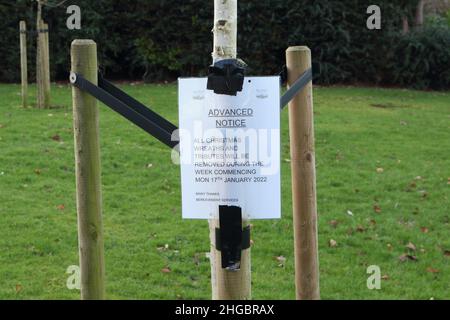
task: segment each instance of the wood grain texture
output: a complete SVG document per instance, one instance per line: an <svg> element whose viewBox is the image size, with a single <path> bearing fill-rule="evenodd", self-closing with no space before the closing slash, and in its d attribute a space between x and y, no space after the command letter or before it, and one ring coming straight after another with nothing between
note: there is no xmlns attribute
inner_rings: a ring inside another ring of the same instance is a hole
<svg viewBox="0 0 450 320"><path fill-rule="evenodd" d="M27 37L26 30L27 30L25 21L20 21L20 50L21 72L21 89L22 107L25 108L28 106L28 78L27 55Z"/></svg>
<svg viewBox="0 0 450 320"><path fill-rule="evenodd" d="M42 38L43 42L42 43L42 71L43 91L44 89L43 98L43 108L50 108L51 104L51 93L50 70L50 65L49 42L49 31L43 33ZM42 30L48 30L48 25L42 21Z"/></svg>
<svg viewBox="0 0 450 320"><path fill-rule="evenodd" d="M99 136L98 109L96 99L73 86L72 94L73 98L73 107L75 150L77 206L79 245L79 252L81 275L81 299L105 299L104 275L104 252L102 218L101 174ZM72 72L83 75L86 79L94 84L98 84L97 73L97 52L96 43L90 40L74 40L71 47L71 56Z"/></svg>
<svg viewBox="0 0 450 320"><path fill-rule="evenodd" d="M44 108L44 93L42 71L42 45L43 41L42 37L42 33L37 32L36 39L36 81L37 93L36 97L37 101L37 108ZM41 29L42 19L42 5L41 1L37 1L37 6L36 29L37 30Z"/></svg>
<svg viewBox="0 0 450 320"><path fill-rule="evenodd" d="M316 184L313 107L312 86L310 81L289 104L289 119L292 189L294 236L295 240L295 268L296 298L302 300L315 300L320 299L317 224ZM289 47L286 53L288 76L288 85L292 85L303 73L311 67L311 51L306 47Z"/></svg>

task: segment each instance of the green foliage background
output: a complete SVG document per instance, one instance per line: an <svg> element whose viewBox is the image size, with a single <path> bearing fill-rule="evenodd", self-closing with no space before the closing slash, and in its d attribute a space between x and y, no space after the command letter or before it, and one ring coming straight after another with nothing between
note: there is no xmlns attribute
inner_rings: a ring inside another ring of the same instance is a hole
<svg viewBox="0 0 450 320"><path fill-rule="evenodd" d="M288 45L307 45L312 49L316 82L322 84L347 83L363 83L407 86L422 89L450 89L450 29L447 23L433 23L421 30L414 30L406 36L401 35L402 16L412 16L417 0L390 1L384 0L376 1L382 10L382 30L370 30L366 28L367 8L373 2L365 0L260 0L256 1L239 0L239 56L250 64L252 74L264 75L278 73L284 63L284 52ZM69 45L74 38L93 38L99 45L99 57L103 69L109 77L155 81L172 80L179 76L193 76L204 75L211 61L212 41L211 30L213 22L213 1L187 0L104 0L100 1L70 0L58 8L44 7L44 18L50 25L52 73L54 79L65 79L70 66ZM20 20L26 20L30 29L34 29L36 5L34 0L0 1L0 62L0 81L19 81L18 24ZM66 7L72 4L79 5L82 11L82 31L73 31L66 29ZM29 70L34 74L34 37L29 37Z"/></svg>

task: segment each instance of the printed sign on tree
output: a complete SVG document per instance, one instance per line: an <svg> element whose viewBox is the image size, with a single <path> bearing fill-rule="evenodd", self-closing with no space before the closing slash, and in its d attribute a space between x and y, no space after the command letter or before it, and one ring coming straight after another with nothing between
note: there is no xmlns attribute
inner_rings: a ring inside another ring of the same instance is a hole
<svg viewBox="0 0 450 320"><path fill-rule="evenodd" d="M207 89L207 78L195 78L179 79L179 108L181 177L182 183L182 208L183 218L194 219L206 219L217 218L219 205L241 206L244 219L268 219L281 218L280 183L280 96L279 77L246 77L244 83L243 90L235 96L221 95Z"/></svg>

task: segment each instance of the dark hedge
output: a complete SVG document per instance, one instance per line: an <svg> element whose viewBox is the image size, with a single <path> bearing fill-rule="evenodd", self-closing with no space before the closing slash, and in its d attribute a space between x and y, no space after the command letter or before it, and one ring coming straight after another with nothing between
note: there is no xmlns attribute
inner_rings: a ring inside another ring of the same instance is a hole
<svg viewBox="0 0 450 320"><path fill-rule="evenodd" d="M265 75L278 73L284 63L284 51L290 45L306 45L312 48L315 82L322 84L347 83L360 83L398 85L417 88L450 89L450 83L450 31L448 27L436 26L414 31L404 37L400 32L402 15L412 15L416 0L394 1L378 0L382 13L382 30L367 30L366 25L366 9L373 1L355 0L312 0L308 1L292 0L239 0L239 34L238 38L239 56L250 65L252 74ZM213 12L213 0L134 0L105 0L101 1L69 0L58 8L44 7L44 18L49 23L52 72L53 79L65 79L70 66L69 48L72 40L78 38L92 38L98 43L100 64L108 77L126 79L143 79L147 81L173 80L178 76L193 76L204 75L211 61ZM12 1L0 0L0 81L7 82L18 81L20 76L18 47L19 41L18 25L20 20L26 20L29 28L34 30L36 5L34 0L22 0ZM82 12L82 31L73 31L66 29L66 7L71 4L80 5ZM34 77L35 37L29 36L29 76Z"/></svg>

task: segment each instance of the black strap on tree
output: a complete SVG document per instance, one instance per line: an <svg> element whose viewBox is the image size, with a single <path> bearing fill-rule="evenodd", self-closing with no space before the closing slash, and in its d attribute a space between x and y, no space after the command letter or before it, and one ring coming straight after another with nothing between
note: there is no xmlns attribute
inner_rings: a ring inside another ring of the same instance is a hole
<svg viewBox="0 0 450 320"><path fill-rule="evenodd" d="M98 80L98 86L112 95L116 98L120 100L134 110L139 113L143 115L148 119L156 123L162 128L168 132L172 133L174 131L178 128L170 122L141 103L121 90L116 87L108 81L99 73Z"/></svg>
<svg viewBox="0 0 450 320"><path fill-rule="evenodd" d="M242 91L242 90L247 64L241 60L237 59L226 59L217 62L210 66L207 85L207 90L212 90L217 94L231 95L236 96L238 92ZM312 68L307 69L287 91L281 98L280 102L281 110L313 79ZM283 66L283 68L279 75L282 83L286 83L288 71L286 66Z"/></svg>
<svg viewBox="0 0 450 320"><path fill-rule="evenodd" d="M82 75L71 73L70 78L70 82L79 89L88 93L96 98L107 106L121 115L169 147L173 148L179 143L172 140L172 135L177 127L133 98L104 79L99 74L98 82L98 86L85 79Z"/></svg>
<svg viewBox="0 0 450 320"><path fill-rule="evenodd" d="M242 229L242 209L237 206L221 206L219 208L219 218L220 228L216 228L215 233L216 249L221 251L221 262L222 268L232 271L236 271L240 269L241 255L242 250L250 248L250 225Z"/></svg>
<svg viewBox="0 0 450 320"><path fill-rule="evenodd" d="M281 108L282 109L312 80L313 75L312 73L312 69L310 68L303 73L285 93L282 97L280 102ZM283 79L283 75L281 75L282 77L283 82L287 80L287 70L286 70L281 73L285 73L285 79Z"/></svg>
<svg viewBox="0 0 450 320"><path fill-rule="evenodd" d="M247 68L247 64L241 60L237 59L225 59L217 62L210 66L207 84L207 90L213 90L215 94L222 94L227 95L236 96L238 92L242 91L246 68Z"/></svg>

